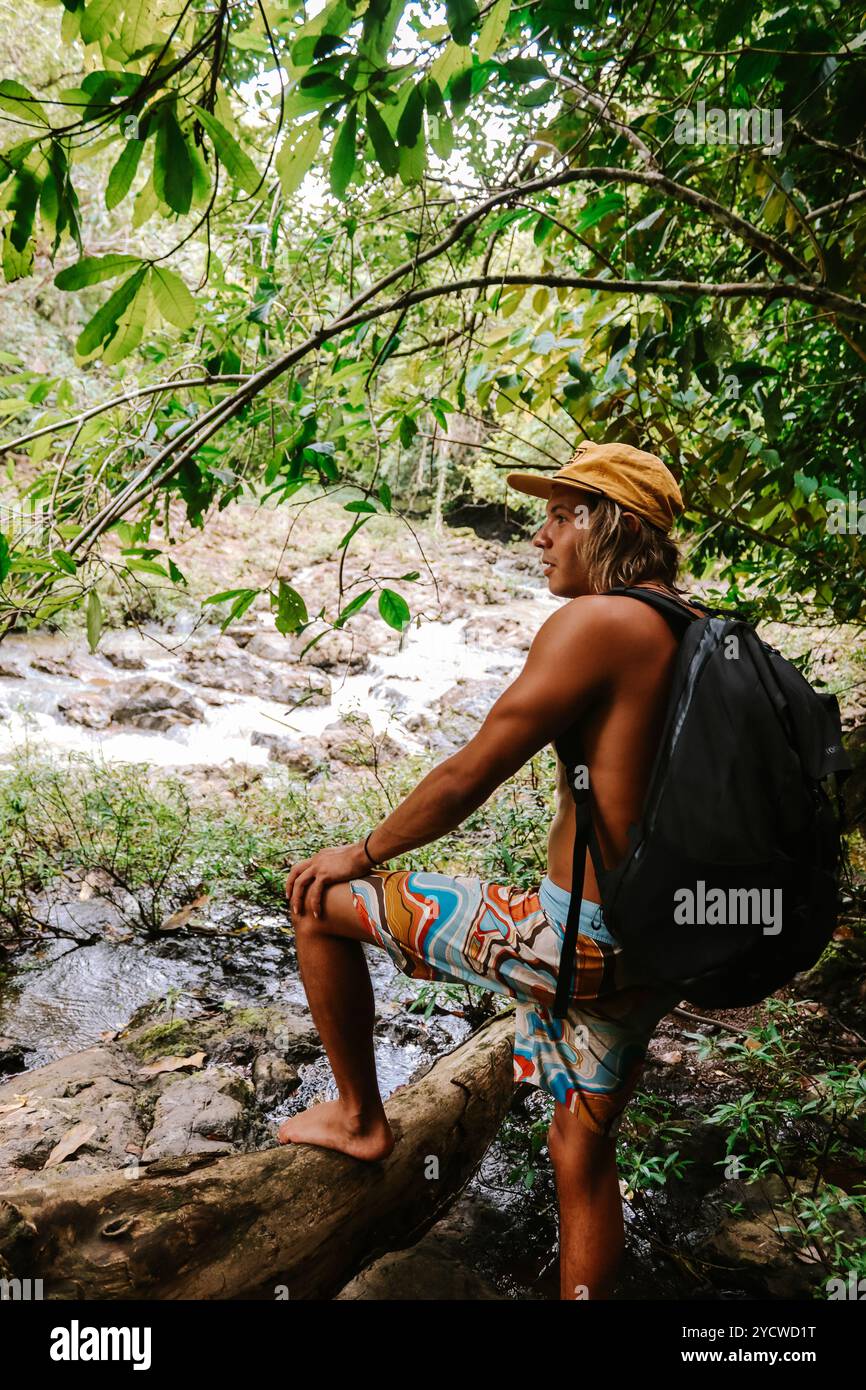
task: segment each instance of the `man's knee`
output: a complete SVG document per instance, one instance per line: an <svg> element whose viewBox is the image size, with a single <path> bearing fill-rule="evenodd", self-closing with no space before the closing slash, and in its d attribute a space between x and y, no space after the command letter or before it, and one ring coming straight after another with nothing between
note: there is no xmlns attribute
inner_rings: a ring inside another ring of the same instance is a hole
<svg viewBox="0 0 866 1390"><path fill-rule="evenodd" d="M575 1172L582 1171L589 1175L607 1168L616 1158L616 1142L614 1138L594 1130L586 1122L558 1103L548 1131L548 1151L554 1168Z"/></svg>
<svg viewBox="0 0 866 1390"><path fill-rule="evenodd" d="M326 929L326 919L322 917L316 917L312 911L306 909L291 915L291 920L295 935L297 941L307 940L323 934Z"/></svg>
<svg viewBox="0 0 866 1390"><path fill-rule="evenodd" d="M348 937L367 941L369 934L364 928L354 904L352 892L347 882L326 886L323 892L318 918L306 905L300 912L290 915L297 941L307 940L325 935Z"/></svg>

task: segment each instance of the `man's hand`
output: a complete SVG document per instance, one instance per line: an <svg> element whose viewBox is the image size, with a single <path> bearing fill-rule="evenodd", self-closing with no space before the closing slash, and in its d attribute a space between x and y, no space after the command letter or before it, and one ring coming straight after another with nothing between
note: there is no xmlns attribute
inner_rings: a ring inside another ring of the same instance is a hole
<svg viewBox="0 0 866 1390"><path fill-rule="evenodd" d="M329 884L365 876L370 873L372 867L361 842L348 845L323 849L310 858L293 865L287 880L285 891L293 919L305 911L311 911L316 918L321 915L323 892Z"/></svg>

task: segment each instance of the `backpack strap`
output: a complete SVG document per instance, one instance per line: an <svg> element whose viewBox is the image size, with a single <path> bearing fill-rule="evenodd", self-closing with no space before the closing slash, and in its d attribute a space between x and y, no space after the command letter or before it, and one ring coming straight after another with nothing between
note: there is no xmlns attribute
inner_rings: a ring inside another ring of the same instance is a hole
<svg viewBox="0 0 866 1390"><path fill-rule="evenodd" d="M653 590L637 587L617 586L606 592L616 595L623 595L635 598L647 604L663 614L678 628L699 620L697 616L689 611L683 602ZM696 607L704 608L706 606L695 603Z"/></svg>
<svg viewBox="0 0 866 1390"><path fill-rule="evenodd" d="M574 973L585 872L585 860L588 847L591 856L600 890L603 877L606 871L591 815L591 794L588 788L576 789L571 785L575 804L575 820L576 828L573 851L571 891L557 975L556 991L551 1017L558 1019L566 1016Z"/></svg>

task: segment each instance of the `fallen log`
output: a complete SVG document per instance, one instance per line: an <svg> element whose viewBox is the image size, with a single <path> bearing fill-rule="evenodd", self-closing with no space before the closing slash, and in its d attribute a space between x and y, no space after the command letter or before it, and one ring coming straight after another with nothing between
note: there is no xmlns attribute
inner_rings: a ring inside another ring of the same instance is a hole
<svg viewBox="0 0 866 1390"><path fill-rule="evenodd" d="M0 1273L7 1278L41 1279L48 1299L134 1299L329 1298L370 1261L389 1251L410 1245L430 1228L473 1174L506 1113L513 1092L512 1063L513 1016L497 1016L437 1063L418 1081L394 1094L385 1105L397 1142L388 1159L372 1164L312 1146L278 1146L264 1151L218 1158L202 1154L161 1161L130 1177L129 1170L13 1185L0 1190Z"/></svg>

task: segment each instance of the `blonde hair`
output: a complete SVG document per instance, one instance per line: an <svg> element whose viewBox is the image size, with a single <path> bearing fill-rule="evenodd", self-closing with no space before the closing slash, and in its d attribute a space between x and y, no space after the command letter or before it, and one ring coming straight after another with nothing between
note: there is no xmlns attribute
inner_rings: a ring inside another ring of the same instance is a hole
<svg viewBox="0 0 866 1390"><path fill-rule="evenodd" d="M635 514L639 528L633 531L621 524L622 508L612 499L601 495L591 506L581 553L591 592L602 593L618 585L630 585L640 581L656 581L676 592L680 592L675 583L681 559L676 542L668 535L650 522Z"/></svg>

